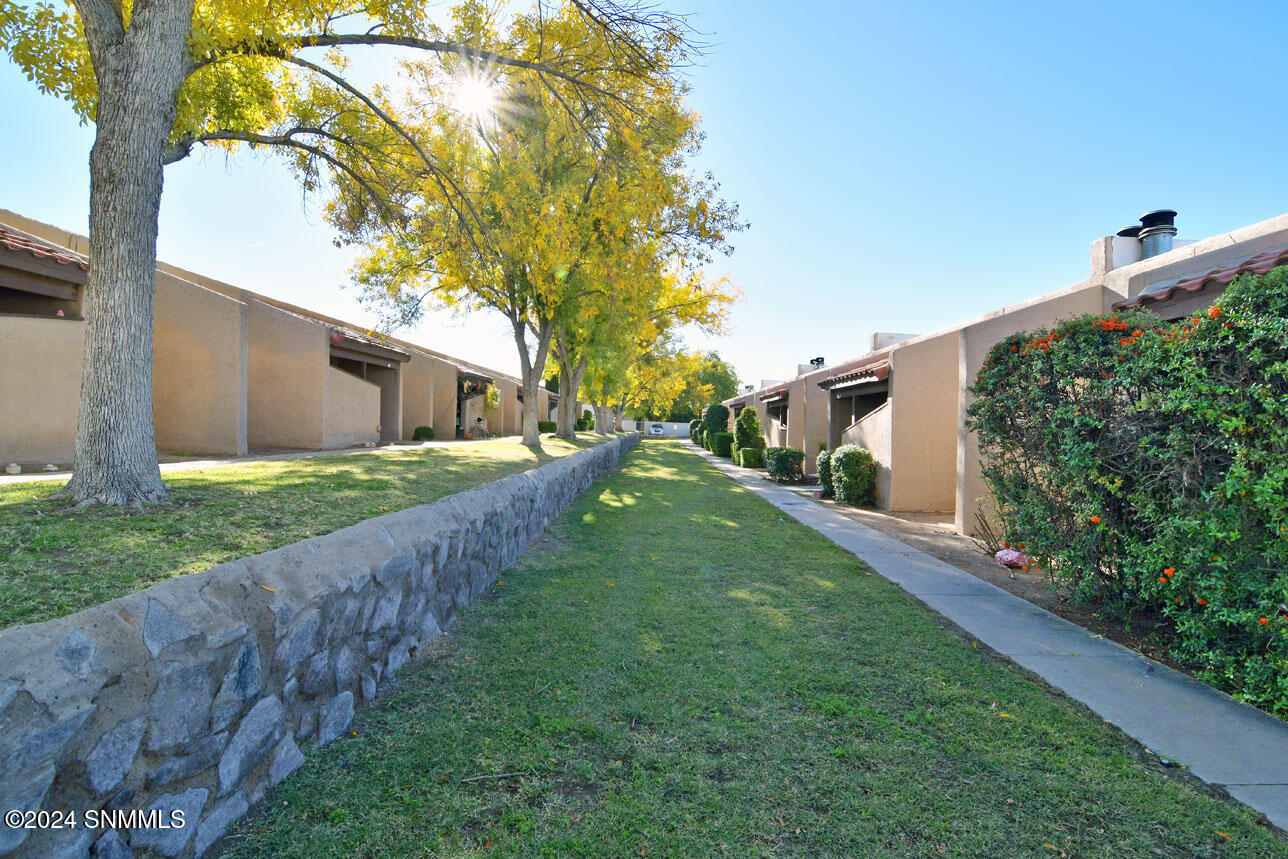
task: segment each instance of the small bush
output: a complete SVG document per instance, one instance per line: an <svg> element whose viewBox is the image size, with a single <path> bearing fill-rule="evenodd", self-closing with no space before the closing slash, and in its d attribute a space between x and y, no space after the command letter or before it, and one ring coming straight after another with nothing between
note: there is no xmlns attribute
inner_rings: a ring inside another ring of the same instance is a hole
<svg viewBox="0 0 1288 859"><path fill-rule="evenodd" d="M696 442L699 434L702 423L701 419L699 418L689 422L689 432L690 438Z"/></svg>
<svg viewBox="0 0 1288 859"><path fill-rule="evenodd" d="M718 432L713 435L712 446L712 451L715 455L727 458L731 456L734 437L733 433L723 432Z"/></svg>
<svg viewBox="0 0 1288 859"><path fill-rule="evenodd" d="M429 426L419 426L414 429L412 437L413 441L425 441L434 439L434 429Z"/></svg>
<svg viewBox="0 0 1288 859"><path fill-rule="evenodd" d="M797 483L802 479L803 475L804 452L798 449L787 447L770 447L765 450L765 462L770 478L780 483Z"/></svg>
<svg viewBox="0 0 1288 859"><path fill-rule="evenodd" d="M818 480L824 498L834 497L835 491L831 466L832 458L832 452L823 447L819 452L816 458L816 467L818 474Z"/></svg>
<svg viewBox="0 0 1288 859"><path fill-rule="evenodd" d="M872 455L869 451L856 445L842 445L833 452L830 458L830 474L836 497L843 503L855 506L870 505L875 501L876 467Z"/></svg>
<svg viewBox="0 0 1288 859"><path fill-rule="evenodd" d="M557 430L557 423L554 421L547 421L539 420L537 423L539 433L555 433Z"/></svg>
<svg viewBox="0 0 1288 859"><path fill-rule="evenodd" d="M762 468L764 465L764 453L760 448L746 447L739 450L736 460L737 464L745 468Z"/></svg>
<svg viewBox="0 0 1288 859"><path fill-rule="evenodd" d="M575 425L576 431L588 431L593 429L593 418L591 414L585 411L577 420Z"/></svg>

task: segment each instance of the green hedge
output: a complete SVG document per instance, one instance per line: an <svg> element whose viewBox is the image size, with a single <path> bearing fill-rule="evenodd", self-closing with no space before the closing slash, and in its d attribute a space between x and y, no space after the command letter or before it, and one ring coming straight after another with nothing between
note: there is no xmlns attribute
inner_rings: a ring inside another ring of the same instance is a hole
<svg viewBox="0 0 1288 859"><path fill-rule="evenodd" d="M823 498L829 498L834 497L835 491L831 468L832 452L823 447L819 452L816 458L816 468Z"/></svg>
<svg viewBox="0 0 1288 859"><path fill-rule="evenodd" d="M727 458L731 457L734 434L727 432L718 432L713 435L712 446L712 451L715 455Z"/></svg>
<svg viewBox="0 0 1288 859"><path fill-rule="evenodd" d="M575 426L577 431L588 431L593 429L593 416L587 412L582 414L582 416L577 419Z"/></svg>
<svg viewBox="0 0 1288 859"><path fill-rule="evenodd" d="M1288 717L1288 355L1288 267L1260 276L1246 275L1230 286L1213 307L1175 324L1141 312L1070 320L1052 329L1011 336L992 349L971 391L970 426L979 434L985 477L1000 504L1003 532L1079 600L1116 612L1168 620L1171 654L1206 680L1247 701Z"/></svg>
<svg viewBox="0 0 1288 859"><path fill-rule="evenodd" d="M784 483L797 483L803 478L804 452L790 447L768 447L765 452L765 461L769 477L777 482Z"/></svg>
<svg viewBox="0 0 1288 859"><path fill-rule="evenodd" d="M430 426L418 426L413 430L412 440L417 441L425 441L434 439L434 429Z"/></svg>
<svg viewBox="0 0 1288 859"><path fill-rule="evenodd" d="M739 450L735 459L735 463L745 468L764 468L764 451L759 448L747 447Z"/></svg>
<svg viewBox="0 0 1288 859"><path fill-rule="evenodd" d="M735 462L741 464L736 454L745 449L753 449L759 452L766 448L758 416L754 409L750 407L745 407L735 420L734 443ZM756 461L763 461L763 456Z"/></svg>
<svg viewBox="0 0 1288 859"><path fill-rule="evenodd" d="M690 439L697 443L699 436L702 423L701 418L689 421L689 433Z"/></svg>
<svg viewBox="0 0 1288 859"><path fill-rule="evenodd" d="M706 409L702 419L702 424L704 431L704 437L710 442L715 433L728 431L729 409L721 404L717 403L709 405Z"/></svg>
<svg viewBox="0 0 1288 859"><path fill-rule="evenodd" d="M539 433L555 433L557 430L557 422L553 421L546 421L538 420L538 429Z"/></svg>
<svg viewBox="0 0 1288 859"><path fill-rule="evenodd" d="M842 445L833 451L830 458L831 479L837 499L843 503L855 506L871 505L875 501L876 467L871 452L856 445Z"/></svg>

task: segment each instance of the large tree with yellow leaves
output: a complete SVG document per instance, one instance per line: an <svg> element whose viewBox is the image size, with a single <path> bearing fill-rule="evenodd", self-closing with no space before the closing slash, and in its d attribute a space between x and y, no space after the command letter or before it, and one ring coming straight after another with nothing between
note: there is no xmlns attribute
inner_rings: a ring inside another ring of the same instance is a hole
<svg viewBox="0 0 1288 859"><path fill-rule="evenodd" d="M435 24L422 0L279 0L72 0L70 6L0 0L0 46L43 91L65 98L97 130L90 160L89 268L86 291L87 324L75 470L68 490L76 503L137 507L167 498L157 465L152 416L152 317L157 228L165 165L183 158L200 144L270 146L289 153L309 190L328 180L362 191L371 210L390 218L399 194L435 193L450 199L457 218L474 216L446 173L398 113L385 87L358 87L346 73L346 51L375 46L457 56L529 76L574 116L589 110L631 109L613 88L615 79L651 80L659 75L659 58L686 53L684 20L630 0L577 0L536 6L512 17L509 40L491 38L476 26L489 16L483 3L467 0L456 7L449 29ZM430 184L381 185L376 178L407 175L405 165L416 162Z"/></svg>
<svg viewBox="0 0 1288 859"><path fill-rule="evenodd" d="M650 78L618 75L602 83L636 108L623 112L601 102L570 111L558 91L529 76L482 74L476 66L451 58L417 66L413 102L428 106L419 134L461 197L458 208L449 194L408 194L395 227L377 221L359 188L347 186L330 207L329 216L349 239L365 243L368 251L354 273L368 301L387 310L394 325L414 321L427 303L463 311L487 309L501 313L511 325L526 392L538 389L554 342L572 363L566 374L575 387L578 363L587 353L570 347L569 331L585 332L587 342L613 322L604 309L650 301L648 289L660 280L660 270L725 244L725 233L738 227L735 207L718 199L714 184L685 174L685 159L696 144L696 118L684 109L681 85L666 74ZM536 397L524 397L523 442L538 443ZM681 54L659 52L652 63L658 70L674 68ZM561 427L568 429L567 411L576 398L574 386L561 400ZM453 103L446 92L461 92L463 79L474 97Z"/></svg>

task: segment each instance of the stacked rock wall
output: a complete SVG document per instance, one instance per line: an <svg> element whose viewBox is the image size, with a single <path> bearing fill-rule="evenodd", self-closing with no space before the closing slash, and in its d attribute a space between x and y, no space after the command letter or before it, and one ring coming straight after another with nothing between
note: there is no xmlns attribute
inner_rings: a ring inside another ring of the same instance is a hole
<svg viewBox="0 0 1288 859"><path fill-rule="evenodd" d="M339 531L154 585L148 589L63 618L0 631L0 809L49 812L53 816L75 812L75 826L33 829L0 826L0 853L39 856L128 856L148 849L163 856L201 855L272 786L304 762L303 748L323 746L347 730L357 705L376 696L377 685L412 659L541 534L548 523L639 440L634 433L437 502L368 520ZM95 828L87 818L106 814L134 814Z"/></svg>

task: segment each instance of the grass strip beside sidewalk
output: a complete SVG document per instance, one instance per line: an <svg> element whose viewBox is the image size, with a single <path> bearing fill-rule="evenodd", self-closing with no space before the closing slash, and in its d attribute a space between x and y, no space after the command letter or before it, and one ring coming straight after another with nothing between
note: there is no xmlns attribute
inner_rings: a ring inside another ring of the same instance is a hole
<svg viewBox="0 0 1288 859"><path fill-rule="evenodd" d="M627 459L627 468L589 491L459 624L347 736L316 754L224 843L234 856L550 855L643 856L748 855L1283 856L1288 843L1243 806L1164 772L1135 745L1080 706L1047 690L1009 662L973 647L931 613L842 550L743 490L674 442L646 442Z"/></svg>
<svg viewBox="0 0 1288 859"><path fill-rule="evenodd" d="M0 627L61 616L144 588L156 582L330 532L382 514L429 502L526 470L596 443L593 434L583 434L575 444L544 435L539 452L513 441L229 465L165 474L174 502L137 515L106 508L75 509L51 497L61 486L49 481L0 485Z"/></svg>

